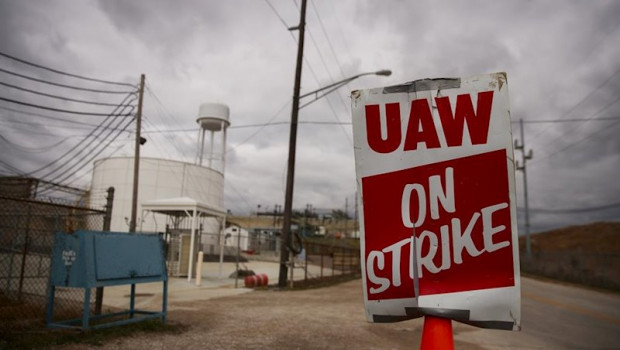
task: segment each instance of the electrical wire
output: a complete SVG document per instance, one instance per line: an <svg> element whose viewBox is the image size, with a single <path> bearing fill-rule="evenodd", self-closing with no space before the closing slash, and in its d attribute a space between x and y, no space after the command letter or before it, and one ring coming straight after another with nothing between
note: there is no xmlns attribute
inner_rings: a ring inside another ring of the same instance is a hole
<svg viewBox="0 0 620 350"><path fill-rule="evenodd" d="M0 166L2 166L6 169L10 170L13 174L17 175L21 175L22 173L22 171L20 170L0 159Z"/></svg>
<svg viewBox="0 0 620 350"><path fill-rule="evenodd" d="M107 143L103 148L102 146L98 152L92 153L92 152L87 154L78 161L78 164L84 160L89 154L92 156L83 163L85 164L79 167L76 165L66 169L68 170L73 169L73 171L65 175L65 170L61 175L57 175L54 179L48 181L52 182L56 182L61 183L65 181L86 167L90 165L93 160L99 156L102 152L108 148L113 141L115 141L122 132L117 132ZM130 118L127 122L122 129L124 131L132 124L134 120ZM42 186L43 187L40 193L44 193L51 190L51 186L46 188ZM66 176L61 178L62 175Z"/></svg>
<svg viewBox="0 0 620 350"><path fill-rule="evenodd" d="M543 160L562 152L579 144L605 131L612 130L615 126L620 125L620 119L609 124L602 128L594 132L589 134L577 141L571 143L566 146L551 153L535 159L529 162L528 161L528 165L537 164Z"/></svg>
<svg viewBox="0 0 620 350"><path fill-rule="evenodd" d="M315 5L314 1L311 0L310 2L317 18L322 31L328 43L328 45L335 60L339 69L340 73L343 79L345 76L342 67L342 66L335 51L331 41L322 21L321 17Z"/></svg>
<svg viewBox="0 0 620 350"><path fill-rule="evenodd" d="M615 208L620 207L620 202L610 203L610 204L591 207L580 208L560 209L536 208L529 208L529 211L536 214L570 214L592 212L601 211ZM519 211L525 211L525 208L518 208Z"/></svg>
<svg viewBox="0 0 620 350"><path fill-rule="evenodd" d="M272 11L278 18L285 28L286 27L288 30L288 25L279 13L271 3L269 0L265 0L265 1Z"/></svg>
<svg viewBox="0 0 620 350"><path fill-rule="evenodd" d="M157 95L151 88L148 84L146 85L147 93L154 99L156 103L155 107L156 107L158 114L155 114L159 117L162 124L165 124L165 118L176 120L181 125L182 121L175 117L175 115L169 112ZM176 138L167 138L166 140L170 142L171 144L179 153L184 159L191 159L191 156L187 156L185 149L177 142ZM162 133L164 132L156 127L155 128L156 133ZM194 132L197 130L195 128L191 130Z"/></svg>
<svg viewBox="0 0 620 350"><path fill-rule="evenodd" d="M156 94L149 85L145 85L150 96L154 98L156 102L155 106L157 111L155 115L159 118L161 123L165 125L165 116L172 120L176 119L173 114L170 113ZM163 147L165 152L160 151L160 153L167 153L170 159L175 159L171 157L168 151L172 148L176 149L179 154L185 159L191 159L186 154L186 149L178 141L176 137L168 137L164 139L173 147ZM187 181L192 184L195 188L199 189L201 193L208 193L211 185L198 180L196 177L191 176L185 177L182 174L174 173L179 175L177 179L180 182ZM149 125L154 129L155 133L163 133L164 131L158 128L156 124L150 122L148 116L146 119L148 125ZM157 149L160 149L158 142L155 142L155 138L151 138L151 140ZM196 132L196 128L190 130ZM179 121L180 124L183 121Z"/></svg>
<svg viewBox="0 0 620 350"><path fill-rule="evenodd" d="M620 119L620 117L603 117L599 118L579 118L561 119L557 119L535 120L523 120L523 124L531 124L552 123L564 123L573 122L596 121L604 121L615 120ZM512 121L511 124L519 124L521 121Z"/></svg>
<svg viewBox="0 0 620 350"><path fill-rule="evenodd" d="M4 69L0 68L0 72L18 77L29 80L41 83L59 87L82 91L92 92L108 94L123 94L132 93L136 91L125 91L105 90L93 89L85 88L63 84L48 81L21 74Z"/></svg>
<svg viewBox="0 0 620 350"><path fill-rule="evenodd" d="M22 111L6 107L0 106L0 109L20 114L51 120L63 122L71 124L91 126L97 126L97 124L90 123L72 120L73 119L68 119L57 117L39 114ZM32 125L43 126L40 124L24 122L19 121L20 122L19 123ZM45 125L48 126L55 127L52 125ZM11 121L14 122L18 122L18 121ZM83 127L79 129L84 129Z"/></svg>
<svg viewBox="0 0 620 350"><path fill-rule="evenodd" d="M64 138L62 139L58 142L54 144L42 147L36 148L31 148L20 145L11 141L1 134L0 135L0 139L2 140L9 145L22 152L31 153L40 153L49 151L53 149L63 143L67 141L69 138Z"/></svg>
<svg viewBox="0 0 620 350"><path fill-rule="evenodd" d="M93 105L110 106L117 106L113 103L105 103L101 102L91 101L76 99L55 95L49 94L42 92L34 90L24 88L14 85L2 82L0 82L0 85L26 92L38 95L52 98L67 101L73 102Z"/></svg>
<svg viewBox="0 0 620 350"><path fill-rule="evenodd" d="M225 153L227 154L232 151L239 147L247 142L255 136L274 120L290 103L290 102L291 101L287 102L269 119L267 123L266 123L245 139L239 143L232 147L227 149Z"/></svg>
<svg viewBox="0 0 620 350"><path fill-rule="evenodd" d="M316 74L309 61L304 54L303 59L307 68L310 72L318 86L320 84ZM288 26L282 17L269 1L270 0L265 0L271 9L276 15L287 30L289 30ZM328 105L336 121L340 123L340 121L334 108L328 98L327 101ZM352 140L344 126L340 126L349 144L352 146ZM297 45L297 38L289 31L293 40ZM314 41L310 28L308 26L308 32L312 40ZM242 143L246 142L253 137L258 133L258 131L249 138L243 141ZM346 103L342 100L342 96L338 95L342 102L346 110ZM329 71L326 66L324 60L323 62L329 75ZM333 82L333 79L330 74L331 81ZM315 42L315 47L319 48L318 47ZM299 7L297 3L296 5L299 10Z"/></svg>
<svg viewBox="0 0 620 350"><path fill-rule="evenodd" d="M92 130L93 127L97 127L97 124L80 123L85 126L52 125L33 122L29 122L18 120L11 120L7 122L0 121L0 125L6 125L14 127L15 124L32 126L39 127L47 129L52 128L63 130ZM38 134L50 136L61 137L67 137L67 136L56 134L38 133ZM111 127L104 125L103 128L107 130L118 130L117 128ZM37 133L34 130L33 133ZM86 136L85 134L81 136Z"/></svg>
<svg viewBox="0 0 620 350"><path fill-rule="evenodd" d="M620 73L620 67L610 76L604 81L591 91L577 103L570 108L561 115L568 116L599 90L605 86L610 81ZM530 141L531 142L535 140L545 133L549 129L550 125L542 130L537 134L533 135Z"/></svg>
<svg viewBox="0 0 620 350"><path fill-rule="evenodd" d="M2 52L0 52L0 56L28 65L41 69L53 72L59 74L76 78L89 81L107 84L115 85L132 87L133 88L138 88L131 84L127 83L111 81L104 80L87 77L66 72L54 69L37 64L15 57Z"/></svg>
<svg viewBox="0 0 620 350"><path fill-rule="evenodd" d="M110 114L109 117L102 120L100 124L81 140L74 148L79 148L84 149L81 144L87 141L88 139L112 117L118 108L117 106ZM50 167L57 163L69 155L74 149L70 149L62 155L51 162L37 169L32 171L24 175L30 176ZM121 105L126 105L130 103L126 100L133 95L129 93L121 103Z"/></svg>
<svg viewBox="0 0 620 350"><path fill-rule="evenodd" d="M108 116L108 113L100 113L84 112L61 109L52 107L39 105L11 99L0 96L0 100L12 103L26 106L41 109L57 112L67 113L72 114L88 116ZM132 115L126 114L124 115L117 115L121 117L127 117Z"/></svg>
<svg viewBox="0 0 620 350"><path fill-rule="evenodd" d="M576 130L584 126L586 121L593 120L597 119L595 117L601 114L606 111L614 105L620 100L620 94L612 101L600 109L589 116L589 117L585 118L586 120L581 122L578 126L568 130L564 132L559 136L549 140L547 140L547 148L554 144L561 141L565 140L568 132Z"/></svg>
<svg viewBox="0 0 620 350"><path fill-rule="evenodd" d="M115 129L121 125L122 121L121 119L115 128L100 128L99 133L95 137L91 138L89 143L85 147L79 148L77 153L73 155L69 161L64 164L68 164L67 165L75 160L80 154L84 153L84 156L77 161L78 164L97 148L96 147L106 140L116 131L116 135L115 134L114 139L124 132L128 125L128 124L120 130L117 131L113 129ZM63 175L73 167L67 166L65 171L62 172L49 181L62 183L65 180L56 180ZM107 130L108 132L98 144L91 150L88 148ZM43 178L47 178L51 177L53 173L57 172L62 167L59 167L53 170L52 170L46 174L41 176ZM115 119L111 119L110 125L117 120ZM131 118L130 122L136 118Z"/></svg>

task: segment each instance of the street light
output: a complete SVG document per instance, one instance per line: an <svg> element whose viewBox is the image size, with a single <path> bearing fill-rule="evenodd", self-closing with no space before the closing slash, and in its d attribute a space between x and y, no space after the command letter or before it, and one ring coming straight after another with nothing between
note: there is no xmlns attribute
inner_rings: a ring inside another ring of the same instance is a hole
<svg viewBox="0 0 620 350"><path fill-rule="evenodd" d="M336 90L341 87L358 78L364 76L370 75L385 76L389 76L392 74L391 70L378 70L380 71L362 73L345 79L335 83L326 86L311 92L304 94L299 97L301 99L312 95L316 95L314 99L300 106L299 109L300 109L312 103ZM320 95L318 93L323 91L329 89L328 91Z"/></svg>
<svg viewBox="0 0 620 350"><path fill-rule="evenodd" d="M283 218L282 236L283 240L281 248L279 278L278 285L281 288L286 287L288 270L287 263L289 256L289 247L291 244L291 224L295 163L296 141L298 118L299 110L308 105L329 94L339 88L360 77L368 75L389 76L393 73L389 70L382 70L358 74L302 95L299 94L299 89L301 77L301 55L298 54L298 62L293 101L289 146L289 150L285 199ZM299 103L301 99L312 95L316 95L314 99L300 106ZM300 38L300 52L303 52L303 35ZM302 6L302 20L305 15L305 6ZM303 20L300 26L303 33ZM327 91L319 95L319 92Z"/></svg>

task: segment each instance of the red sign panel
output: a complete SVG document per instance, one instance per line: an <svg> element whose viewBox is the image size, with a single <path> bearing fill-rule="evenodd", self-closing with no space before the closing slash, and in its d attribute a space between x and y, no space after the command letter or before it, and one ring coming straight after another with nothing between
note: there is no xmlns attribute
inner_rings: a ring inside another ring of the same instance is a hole
<svg viewBox="0 0 620 350"><path fill-rule="evenodd" d="M505 165L506 159L505 149L399 171L362 178L366 240L364 256L370 257L366 265L367 293L370 300L406 298L414 295L414 272L419 275L419 295L444 293L509 286L514 285L512 248L510 249L512 232L509 207L508 178ZM412 246L419 250L417 271L412 271ZM411 244L412 229L415 225L415 244ZM401 200L385 200L388 198L401 198ZM492 173L489 168L499 169Z"/></svg>

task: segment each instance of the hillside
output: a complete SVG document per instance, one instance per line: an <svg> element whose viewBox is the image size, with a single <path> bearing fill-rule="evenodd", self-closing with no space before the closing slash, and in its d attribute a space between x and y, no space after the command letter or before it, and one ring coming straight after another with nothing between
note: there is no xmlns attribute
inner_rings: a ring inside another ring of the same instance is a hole
<svg viewBox="0 0 620 350"><path fill-rule="evenodd" d="M578 252L586 254L620 254L620 222L600 222L584 225L572 226L531 235L531 240L532 252L542 252L546 253L565 252ZM525 238L523 235L520 239L520 248L521 252L525 252Z"/></svg>
<svg viewBox="0 0 620 350"><path fill-rule="evenodd" d="M521 270L527 273L580 284L620 291L620 223L614 222L601 222L584 225L574 226L531 235L532 251L531 259L525 255L525 237L520 237L521 255Z"/></svg>

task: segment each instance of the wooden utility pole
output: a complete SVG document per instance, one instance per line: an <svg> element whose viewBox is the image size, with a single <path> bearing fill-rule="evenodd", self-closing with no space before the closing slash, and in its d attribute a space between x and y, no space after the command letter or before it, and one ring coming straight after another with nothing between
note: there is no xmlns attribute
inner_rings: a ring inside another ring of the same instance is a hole
<svg viewBox="0 0 620 350"><path fill-rule="evenodd" d="M297 58L292 110L290 130L289 149L286 188L283 218L283 226L281 239L282 243L281 246L280 265L278 285L281 289L287 287L287 274L288 270L287 263L289 259L289 247L291 243L291 226L295 162L296 144L298 117L303 57L306 9L307 1L302 0L300 18L300 24L296 27L290 28L290 30L299 30L299 34Z"/></svg>
<svg viewBox="0 0 620 350"><path fill-rule="evenodd" d="M142 111L145 77L143 73L141 76L139 91L138 107L136 117L136 133L135 144L133 190L132 199L131 217L129 229L129 232L135 232L136 230L137 211L139 176L140 152L140 147L142 143L141 130L141 123Z"/></svg>

